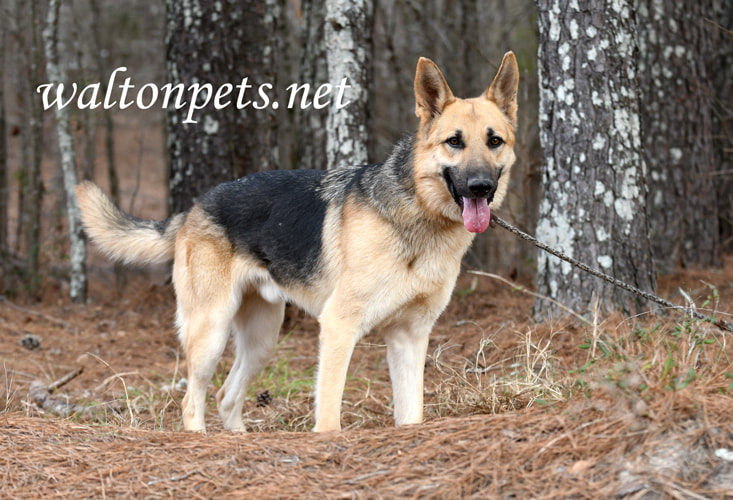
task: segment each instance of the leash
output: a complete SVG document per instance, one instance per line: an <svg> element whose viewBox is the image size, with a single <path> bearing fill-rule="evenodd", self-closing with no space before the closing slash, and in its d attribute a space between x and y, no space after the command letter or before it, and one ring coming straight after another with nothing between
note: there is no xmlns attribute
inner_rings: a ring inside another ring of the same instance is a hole
<svg viewBox="0 0 733 500"><path fill-rule="evenodd" d="M667 308L680 310L696 318L712 324L723 330L733 333L733 324L724 320L705 315L692 308L678 305L657 296L651 293L646 292L619 280L597 269L591 267L539 241L535 238L513 226L499 217L495 217L496 223L505 229L545 251L577 267L582 270L591 274L629 292L633 293Z"/></svg>

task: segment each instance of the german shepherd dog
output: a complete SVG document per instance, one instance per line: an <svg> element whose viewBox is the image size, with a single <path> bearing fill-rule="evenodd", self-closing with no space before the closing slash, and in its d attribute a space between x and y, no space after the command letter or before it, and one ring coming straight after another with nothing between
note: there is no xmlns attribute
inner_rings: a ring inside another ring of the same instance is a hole
<svg viewBox="0 0 733 500"><path fill-rule="evenodd" d="M518 68L514 54L508 51L492 83L481 96L469 99L455 98L439 68L426 57L418 61L414 86L419 127L415 134L398 142L386 162L371 165L335 168L330 171L303 170L262 172L219 185L200 198L189 211L162 221L144 221L121 212L95 185L85 181L76 188L86 232L107 255L129 263L173 261L173 279L177 300L177 324L187 360L188 388L182 403L184 429L204 432L207 388L229 338L232 334L237 357L216 398L225 429L243 431L242 408L249 384L273 355L287 302L294 303L320 320L319 357L315 395L315 432L340 430L340 408L350 357L359 338L378 328L386 340L396 425L419 423L423 417L423 377L429 333L451 297L464 255L476 233L485 231L491 222L491 209L499 206L506 193L514 152L517 106Z"/></svg>

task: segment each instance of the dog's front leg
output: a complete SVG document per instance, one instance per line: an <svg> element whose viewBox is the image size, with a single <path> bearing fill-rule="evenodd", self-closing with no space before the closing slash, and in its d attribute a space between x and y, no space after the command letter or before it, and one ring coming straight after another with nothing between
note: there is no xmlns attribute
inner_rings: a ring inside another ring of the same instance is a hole
<svg viewBox="0 0 733 500"><path fill-rule="evenodd" d="M360 335L358 320L344 317L343 310L339 311L339 307L327 307L319 319L321 326L319 341L319 362L315 395L316 403L316 420L314 432L323 432L340 430L340 410L349 363L355 345Z"/></svg>
<svg viewBox="0 0 733 500"><path fill-rule="evenodd" d="M432 321L423 324L395 325L385 332L385 338L387 345L387 358L393 391L395 425L400 425L421 423L423 419L423 402L424 368L430 332L432 327Z"/></svg>

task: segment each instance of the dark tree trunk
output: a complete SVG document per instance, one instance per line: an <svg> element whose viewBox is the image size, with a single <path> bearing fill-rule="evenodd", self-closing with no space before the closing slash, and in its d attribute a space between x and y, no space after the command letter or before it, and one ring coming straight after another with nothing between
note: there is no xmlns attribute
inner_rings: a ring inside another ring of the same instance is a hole
<svg viewBox="0 0 733 500"><path fill-rule="evenodd" d="M99 0L90 0L90 9L92 22L91 31L92 36L93 50L97 72L100 76L100 94L105 95L107 91L107 78L110 73L109 69L102 54L106 48L102 47L102 37L100 32L101 20ZM119 184L114 153L114 132L113 113L109 111L102 113L103 117L105 136L105 152L110 196L113 202L120 207Z"/></svg>
<svg viewBox="0 0 733 500"><path fill-rule="evenodd" d="M328 82L328 69L326 57L324 38L325 10L325 0L304 0L303 5L303 43L304 47L300 63L299 82L317 85ZM296 157L293 163L296 168L315 169L327 169L326 142L326 131L328 115L328 108L317 110L312 108L302 109L296 107L297 133Z"/></svg>
<svg viewBox="0 0 733 500"><path fill-rule="evenodd" d="M13 58L12 65L13 69L6 74L13 76L13 84L10 88L14 91L11 98L16 104L18 119L17 131L19 135L20 147L18 169L12 173L18 180L15 209L18 215L18 222L15 227L13 253L20 255L23 250L25 239L24 229L27 225L27 216L25 212L25 196L31 162L31 114L28 99L32 94L30 73L31 57L27 33L30 32L30 22L27 15L28 10L24 8L26 4L20 0L15 0L11 6L6 6L6 11L11 10L14 15L13 22L5 24L12 41L11 50L7 53Z"/></svg>
<svg viewBox="0 0 733 500"><path fill-rule="evenodd" d="M657 267L664 272L672 272L676 266L719 266L720 252L716 190L712 174L716 168L712 124L713 112L712 77L710 69L713 58L714 27L709 21L713 13L713 0L686 3L638 0L640 52L640 87L642 91L642 109L641 118L644 158L649 171L649 211L652 247Z"/></svg>
<svg viewBox="0 0 733 500"><path fill-rule="evenodd" d="M113 114L111 110L101 114L104 128L104 138L106 165L110 196L115 205L121 206L120 195L120 190L115 158L115 148ZM92 51L100 84L100 93L106 96L107 88L107 81L105 77L109 75L110 71L102 54L107 49L102 46L101 19L99 0L90 0ZM119 262L115 262L114 269L116 288L121 294L126 285L127 271L125 265Z"/></svg>
<svg viewBox="0 0 733 500"><path fill-rule="evenodd" d="M30 70L29 79L31 83L31 93L29 97L30 117L30 152L31 162L28 168L28 174L25 185L24 202L24 216L26 251L26 283L29 293L35 294L40 284L40 249L42 196L41 183L41 164L43 149L43 114L40 102L32 90L43 80L42 61L39 36L41 19L40 7L38 0L31 0L28 4L30 15Z"/></svg>
<svg viewBox="0 0 733 500"><path fill-rule="evenodd" d="M6 73L6 66L5 51L8 28L4 22L0 27L0 62L0 98L0 294L4 294L9 287L8 280L8 273L10 269L9 260L8 235L8 204L9 192L7 160L6 123L4 81L4 76ZM0 1L0 8L4 12L4 1Z"/></svg>
<svg viewBox="0 0 733 500"><path fill-rule="evenodd" d="M168 81L174 85L182 83L188 88L194 83L210 83L215 91L224 84L238 85L245 76L252 88L247 90L244 101L262 102L257 92L258 86L268 83L274 86L269 93L272 102L276 99L275 65L277 50L274 36L279 9L277 0L223 0L219 2L167 0L167 65ZM171 106L168 111L168 148L170 156L170 206L172 213L188 209L194 199L215 185L249 173L277 168L277 139L275 112L270 105L265 109L254 109L252 104L239 110L236 104L238 90L233 89L231 105L215 110L213 97L205 108L196 112L192 118L198 123L185 123L188 107L178 110Z"/></svg>
<svg viewBox="0 0 733 500"><path fill-rule="evenodd" d="M608 2L599 0L585 1L581 9L575 0L538 0L540 85L540 137L544 154L542 181L543 193L537 230L538 238L574 257L639 288L651 291L655 286L655 271L650 249L645 201L646 197L645 169L641 152L640 103L638 92L638 49L634 6L631 0ZM541 253L538 259L538 292L579 311L587 310L596 298L602 310L621 309L626 312L638 311L645 305L636 298L565 263ZM535 304L536 315L545 317L563 312L540 298Z"/></svg>
<svg viewBox="0 0 733 500"><path fill-rule="evenodd" d="M715 36L714 49L715 47L714 60L709 71L712 73L714 93L717 103L716 111L713 116L714 143L716 158L715 164L717 169L713 174L717 193L719 222L721 245L721 252L733 252L733 3L728 0L714 0L714 13L711 19L706 19L707 27L714 30Z"/></svg>

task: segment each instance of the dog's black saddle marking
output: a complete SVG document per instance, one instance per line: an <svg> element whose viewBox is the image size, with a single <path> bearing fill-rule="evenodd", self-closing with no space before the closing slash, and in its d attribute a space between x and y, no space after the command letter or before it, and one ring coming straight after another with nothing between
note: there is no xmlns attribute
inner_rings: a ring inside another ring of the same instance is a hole
<svg viewBox="0 0 733 500"><path fill-rule="evenodd" d="M307 282L320 271L323 227L327 204L317 192L325 172L317 170L284 170L260 172L217 186L199 200L200 205L214 222L224 228L228 237L238 251L248 253L260 260L267 268L278 283L285 284L299 282Z"/></svg>

